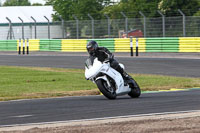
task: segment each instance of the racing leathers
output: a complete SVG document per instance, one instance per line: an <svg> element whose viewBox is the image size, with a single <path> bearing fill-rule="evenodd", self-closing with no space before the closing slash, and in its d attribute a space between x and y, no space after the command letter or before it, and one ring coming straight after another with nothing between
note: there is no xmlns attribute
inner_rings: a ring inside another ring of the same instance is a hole
<svg viewBox="0 0 200 133"><path fill-rule="evenodd" d="M118 62L118 60L117 62L114 58L114 56L107 48L103 47L98 47L95 51L94 53L90 54L90 57L89 57L93 64L94 59L97 57L98 60L102 62L106 61L107 60L110 62L110 66L114 69L118 71L122 76L124 80L125 81L129 79L130 77L121 67Z"/></svg>

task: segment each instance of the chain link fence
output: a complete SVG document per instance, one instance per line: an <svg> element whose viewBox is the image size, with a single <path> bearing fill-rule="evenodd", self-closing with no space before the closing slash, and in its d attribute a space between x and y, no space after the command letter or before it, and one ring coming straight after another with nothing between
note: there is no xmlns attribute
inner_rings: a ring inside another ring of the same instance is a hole
<svg viewBox="0 0 200 133"><path fill-rule="evenodd" d="M9 40L22 38L37 39L77 39L108 38L119 38L132 36L145 37L200 37L200 16L186 16L166 17L162 17L150 18L142 17L144 18L135 18L113 19L109 19L109 18L101 20L77 20L79 19L69 21L55 22L51 22L48 26L48 23L23 23L25 24L19 23L8 23L0 24L0 40Z"/></svg>

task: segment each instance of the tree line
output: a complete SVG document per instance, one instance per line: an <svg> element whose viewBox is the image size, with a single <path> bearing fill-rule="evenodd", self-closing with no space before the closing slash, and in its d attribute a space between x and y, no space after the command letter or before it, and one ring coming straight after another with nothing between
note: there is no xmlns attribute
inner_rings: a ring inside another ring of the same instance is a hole
<svg viewBox="0 0 200 133"><path fill-rule="evenodd" d="M42 6L42 4L40 3L34 3L32 4L28 1L30 0L6 0L3 4L1 3L0 2L1 6Z"/></svg>
<svg viewBox="0 0 200 133"><path fill-rule="evenodd" d="M123 16L119 14L122 12L128 17L136 18L138 17L142 17L140 13L138 12L140 11L144 13L146 17L156 17L159 15L157 11L159 10L166 16L180 16L178 9L182 10L186 16L191 16L200 14L199 10L200 4L199 0L121 0L120 2L114 3L113 4L113 0L47 0L46 4L53 5L54 11L55 9L54 19L58 19L58 16L60 16L65 20L70 20L74 19L73 16L74 14L79 19L89 19L88 17L88 13L95 19L100 19L104 18L105 20L105 14L106 14L112 19L114 19L123 18Z"/></svg>
<svg viewBox="0 0 200 133"><path fill-rule="evenodd" d="M186 16L199 16L200 14L199 7L200 9L200 1L198 0L122 0L119 2L114 2L114 0L45 0L46 2L45 6L46 5L52 5L55 12L53 15L54 20L56 20L60 19L60 17L65 20L74 20L74 16L75 16L79 19L89 19L87 14L89 14L95 19L100 19L105 18L105 14L109 16L112 20L113 19L123 18L123 16L119 14L122 12L128 17L136 18L138 17L142 17L140 13L139 14L140 11L144 13L146 17L156 17L159 15L157 11L161 11L165 16L180 16L180 13L178 11L179 8ZM37 5L41 6L43 4L36 3L32 5L31 4L28 0L6 0L6 2L1 6L30 6Z"/></svg>

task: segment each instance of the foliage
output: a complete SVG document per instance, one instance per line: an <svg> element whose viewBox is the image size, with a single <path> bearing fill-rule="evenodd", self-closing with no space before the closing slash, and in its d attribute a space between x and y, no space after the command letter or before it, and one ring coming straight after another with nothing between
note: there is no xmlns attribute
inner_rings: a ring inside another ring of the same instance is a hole
<svg viewBox="0 0 200 133"><path fill-rule="evenodd" d="M74 19L73 15L76 15L79 19L83 19L87 18L88 20L88 13L91 14L94 19L100 19L101 17L101 13L100 11L108 4L110 0L48 0L46 4L49 5L53 5L54 9L56 12L54 16L54 19L58 19L59 17L57 16L61 16L64 20L69 20Z"/></svg>
<svg viewBox="0 0 200 133"><path fill-rule="evenodd" d="M6 0L4 4L2 5L5 6L29 6L32 4L27 0Z"/></svg>
<svg viewBox="0 0 200 133"><path fill-rule="evenodd" d="M159 9L167 15L165 16L180 16L180 12L179 14L178 9L179 9L184 12L185 15L187 16L191 16L198 11L199 5L199 4L198 0L162 0L159 4Z"/></svg>
<svg viewBox="0 0 200 133"><path fill-rule="evenodd" d="M54 16L55 19L58 19L58 15L63 16L61 17L65 20L70 20L74 19L73 14L77 16L80 19L89 19L87 14L90 13L95 19L99 19L105 16L104 15L104 14L108 14L112 19L124 18L123 17L120 12L125 12L126 16L134 18L137 17L141 17L140 11L144 13L146 17L155 17L160 16L157 11L157 10L161 10L166 16L176 16L176 15L180 16L178 9L182 10L185 14L191 16L197 12L199 7L200 3L198 0L122 0L118 3L114 4L111 4L110 0L57 0L47 0L47 5L53 5L54 9L56 12Z"/></svg>
<svg viewBox="0 0 200 133"><path fill-rule="evenodd" d="M32 6L44 6L40 3L33 3Z"/></svg>
<svg viewBox="0 0 200 133"><path fill-rule="evenodd" d="M157 9L158 11L158 7L157 3L161 0L124 0L119 3L119 4L111 6L106 7L103 11L104 13L109 14L110 14L111 18L119 18L120 11L125 13L127 17L133 17L131 18L140 17L142 16L140 15L139 12L140 11L146 14L144 15L150 17L157 15L156 14ZM121 18L124 16L120 15L120 19Z"/></svg>

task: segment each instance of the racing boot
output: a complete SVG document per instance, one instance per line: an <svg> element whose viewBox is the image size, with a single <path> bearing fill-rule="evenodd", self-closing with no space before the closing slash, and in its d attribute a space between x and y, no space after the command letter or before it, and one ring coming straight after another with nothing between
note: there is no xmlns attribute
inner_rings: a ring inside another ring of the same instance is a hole
<svg viewBox="0 0 200 133"><path fill-rule="evenodd" d="M128 80L133 79L129 74L124 71L123 74L123 75L127 81Z"/></svg>

